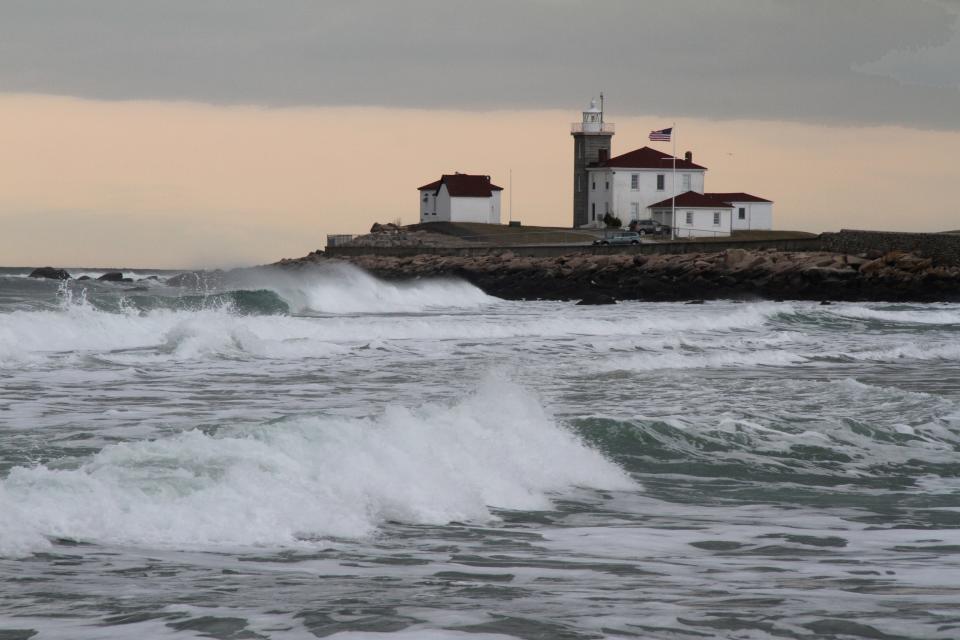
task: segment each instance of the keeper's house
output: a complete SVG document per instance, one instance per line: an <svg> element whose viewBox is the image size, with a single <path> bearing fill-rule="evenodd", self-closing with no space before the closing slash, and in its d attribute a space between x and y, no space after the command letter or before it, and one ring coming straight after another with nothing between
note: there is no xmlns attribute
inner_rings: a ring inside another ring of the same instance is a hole
<svg viewBox="0 0 960 640"><path fill-rule="evenodd" d="M420 223L443 221L450 222L472 222L494 224L500 224L502 188L492 183L489 175L443 174L439 180L419 187L420 209Z"/></svg>

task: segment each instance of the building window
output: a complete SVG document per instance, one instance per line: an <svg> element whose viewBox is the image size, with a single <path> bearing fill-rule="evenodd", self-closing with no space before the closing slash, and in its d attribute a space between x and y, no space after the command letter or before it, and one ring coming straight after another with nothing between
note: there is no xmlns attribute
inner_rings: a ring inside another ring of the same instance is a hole
<svg viewBox="0 0 960 640"><path fill-rule="evenodd" d="M657 190L662 192L665 188L665 174L657 174Z"/></svg>
<svg viewBox="0 0 960 640"><path fill-rule="evenodd" d="M683 174L682 179L683 191L686 192L691 190L691 174Z"/></svg>
<svg viewBox="0 0 960 640"><path fill-rule="evenodd" d="M591 203L591 212L592 220L596 221L595 203Z"/></svg>
<svg viewBox="0 0 960 640"><path fill-rule="evenodd" d="M610 212L609 202L605 202L605 214L609 214Z"/></svg>
<svg viewBox="0 0 960 640"><path fill-rule="evenodd" d="M713 217L713 224L716 226L720 226L721 216L720 212L714 212Z"/></svg>
<svg viewBox="0 0 960 640"><path fill-rule="evenodd" d="M578 157L579 159L583 159L583 146L582 142L578 141L577 147L578 151Z"/></svg>
<svg viewBox="0 0 960 640"><path fill-rule="evenodd" d="M610 184L608 179L605 183L605 190L609 190Z"/></svg>
<svg viewBox="0 0 960 640"><path fill-rule="evenodd" d="M746 218L746 210L744 207L740 207L738 211L738 216L739 220L745 220Z"/></svg>
<svg viewBox="0 0 960 640"><path fill-rule="evenodd" d="M596 188L596 183L594 179L591 184L592 184L592 190L595 190Z"/></svg>
<svg viewBox="0 0 960 640"><path fill-rule="evenodd" d="M693 216L694 216L693 212L689 211L687 212L686 213L686 224L688 225L692 225L693 223Z"/></svg>
<svg viewBox="0 0 960 640"><path fill-rule="evenodd" d="M582 176L577 174L576 179L576 190L579 194L582 190Z"/></svg>
<svg viewBox="0 0 960 640"><path fill-rule="evenodd" d="M639 190L639 174L632 174L631 177L631 190Z"/></svg>
<svg viewBox="0 0 960 640"><path fill-rule="evenodd" d="M639 202L632 202L630 206L630 210L631 220L639 220Z"/></svg>

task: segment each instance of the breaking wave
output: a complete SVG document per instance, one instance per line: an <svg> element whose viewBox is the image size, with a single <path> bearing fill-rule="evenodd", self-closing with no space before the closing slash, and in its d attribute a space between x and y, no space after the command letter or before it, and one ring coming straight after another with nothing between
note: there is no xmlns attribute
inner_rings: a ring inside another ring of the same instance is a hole
<svg viewBox="0 0 960 640"><path fill-rule="evenodd" d="M286 272L275 270L252 270L237 277L239 282L246 286L270 289L278 293L295 312L311 312L332 314L381 313L414 313L437 309L471 309L494 303L499 300L486 294L478 288L464 281L453 279L432 279L398 282L389 282L375 277L355 266L344 263L334 263L303 272Z"/></svg>
<svg viewBox="0 0 960 640"><path fill-rule="evenodd" d="M486 521L496 517L492 509L542 510L551 508L551 496L578 486L611 489L637 488L622 470L554 420L535 397L516 384L488 379L474 394L455 404L431 404L420 408L388 407L383 414L364 419L319 417L285 420L248 428L221 428L215 435L194 430L169 438L108 446L73 469L16 467L0 485L0 555L19 555L46 547L51 537L135 545L293 545L328 537L356 538L372 535L384 521L441 525L452 521Z"/></svg>

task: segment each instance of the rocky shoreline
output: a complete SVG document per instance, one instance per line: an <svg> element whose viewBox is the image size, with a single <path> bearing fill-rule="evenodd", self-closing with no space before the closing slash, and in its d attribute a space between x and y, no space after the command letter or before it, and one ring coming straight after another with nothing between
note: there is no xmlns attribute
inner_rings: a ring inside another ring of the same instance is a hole
<svg viewBox="0 0 960 640"><path fill-rule="evenodd" d="M824 252L751 251L731 248L723 252L662 255L597 255L577 253L556 257L525 257L508 250L480 256L451 256L423 254L405 258L371 254L339 258L386 280L456 277L470 282L490 295L509 299L581 300L598 303L620 300L676 301L734 299L933 302L960 301L960 267L901 251L854 255ZM301 258L283 260L272 266L288 269L303 269L333 261L320 251Z"/></svg>

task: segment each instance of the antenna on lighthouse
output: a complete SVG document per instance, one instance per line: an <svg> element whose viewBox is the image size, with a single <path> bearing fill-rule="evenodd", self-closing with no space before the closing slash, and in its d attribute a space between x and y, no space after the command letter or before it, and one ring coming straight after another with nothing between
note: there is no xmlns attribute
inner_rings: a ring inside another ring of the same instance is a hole
<svg viewBox="0 0 960 640"><path fill-rule="evenodd" d="M604 97L603 92L600 92L600 120L601 124L603 123L604 109Z"/></svg>

